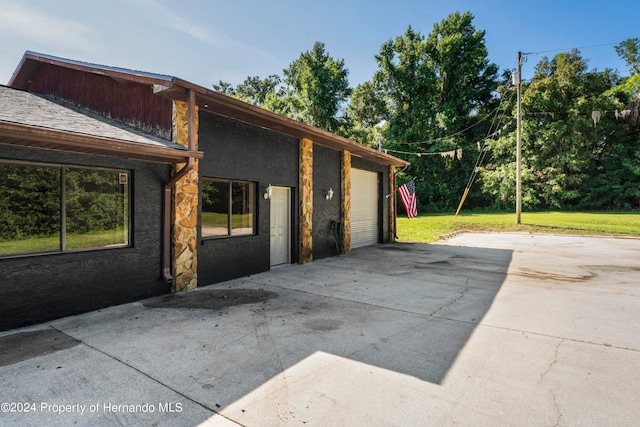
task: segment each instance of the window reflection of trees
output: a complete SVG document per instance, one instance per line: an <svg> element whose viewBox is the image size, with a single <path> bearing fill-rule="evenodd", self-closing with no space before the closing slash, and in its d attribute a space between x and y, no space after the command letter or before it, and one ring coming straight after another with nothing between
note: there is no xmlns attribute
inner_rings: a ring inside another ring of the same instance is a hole
<svg viewBox="0 0 640 427"><path fill-rule="evenodd" d="M6 254L93 248L129 244L129 203L128 172L115 170L0 163L0 254Z"/></svg>

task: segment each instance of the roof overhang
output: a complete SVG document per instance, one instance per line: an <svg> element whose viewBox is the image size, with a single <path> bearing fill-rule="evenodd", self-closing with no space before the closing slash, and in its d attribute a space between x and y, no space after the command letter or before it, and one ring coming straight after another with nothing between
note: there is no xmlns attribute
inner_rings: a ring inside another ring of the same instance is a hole
<svg viewBox="0 0 640 427"><path fill-rule="evenodd" d="M203 157L203 153L198 151L179 150L175 148L154 146L116 139L73 132L4 121L0 121L0 144L51 150L107 156L127 159L171 164L187 162L190 156L199 159Z"/></svg>
<svg viewBox="0 0 640 427"><path fill-rule="evenodd" d="M356 156L391 166L409 166L409 162L368 147L332 133L306 124L280 115L270 111L177 78L173 78L171 85L154 85L154 93L172 99L186 102L190 90L195 91L196 104L200 109L237 120L266 129L298 138L306 138L322 146L342 151L347 151Z"/></svg>
<svg viewBox="0 0 640 427"><path fill-rule="evenodd" d="M171 83L173 77L169 76L100 65L65 59L39 53L27 51L24 55L9 81L8 86L18 89L27 90L44 64L49 64L59 66L66 68L110 77L123 83L130 82L147 85Z"/></svg>
<svg viewBox="0 0 640 427"><path fill-rule="evenodd" d="M27 90L43 64L50 64L106 76L124 82L132 82L152 86L155 94L171 99L187 102L189 91L195 91L195 103L200 109L237 120L249 124L297 138L306 138L322 146L342 151L348 151L353 155L385 165L407 167L409 162L334 134L292 119L175 77L117 68L64 59L27 51L15 71L9 83L11 87Z"/></svg>

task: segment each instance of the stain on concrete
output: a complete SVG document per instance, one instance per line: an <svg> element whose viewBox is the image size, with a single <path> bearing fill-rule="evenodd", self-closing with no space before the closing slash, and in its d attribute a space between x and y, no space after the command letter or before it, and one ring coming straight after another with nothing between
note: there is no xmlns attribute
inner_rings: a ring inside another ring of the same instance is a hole
<svg viewBox="0 0 640 427"><path fill-rule="evenodd" d="M263 290L245 289L227 289L221 290L201 290L190 292L173 294L157 298L144 303L144 306L150 308L173 308L202 309L217 310L228 307L246 304L250 304L263 303L271 299L280 297L277 293Z"/></svg>
<svg viewBox="0 0 640 427"><path fill-rule="evenodd" d="M447 260L441 260L439 261L435 261L427 263L429 265L451 265L451 262Z"/></svg>
<svg viewBox="0 0 640 427"><path fill-rule="evenodd" d="M304 326L314 331L322 332L326 332L339 329L344 322L338 319L313 319L308 321L304 322Z"/></svg>
<svg viewBox="0 0 640 427"><path fill-rule="evenodd" d="M598 270L603 272L612 273L618 273L625 274L637 272L640 272L640 267L632 266L627 266L605 265L584 265L579 267L589 270Z"/></svg>
<svg viewBox="0 0 640 427"><path fill-rule="evenodd" d="M387 246L382 246L376 249L384 251L401 251L408 252L412 250L412 248L410 247L395 245L391 245Z"/></svg>
<svg viewBox="0 0 640 427"><path fill-rule="evenodd" d="M80 342L54 329L45 329L41 330L15 333L0 337L0 367L10 365L34 358L70 348L80 344Z"/></svg>
<svg viewBox="0 0 640 427"><path fill-rule="evenodd" d="M510 274L522 276L535 279L546 280L551 280L567 282L583 282L597 277L598 276L594 273L589 272L585 274L578 274L570 276L558 273L525 268L520 268L515 272Z"/></svg>
<svg viewBox="0 0 640 427"><path fill-rule="evenodd" d="M439 266L451 266L452 264L450 261L446 260L441 260L437 261L421 262L417 261L406 265L415 269L432 269Z"/></svg>
<svg viewBox="0 0 640 427"><path fill-rule="evenodd" d="M392 251L413 252L417 252L429 254L430 253L428 250L420 248L419 244L409 243L395 243L397 244L382 245L375 248L376 250L387 251Z"/></svg>

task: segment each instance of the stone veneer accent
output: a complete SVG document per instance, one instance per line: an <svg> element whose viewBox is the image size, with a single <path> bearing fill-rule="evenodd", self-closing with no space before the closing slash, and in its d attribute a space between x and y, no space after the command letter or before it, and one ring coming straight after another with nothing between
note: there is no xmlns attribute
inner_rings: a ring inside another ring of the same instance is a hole
<svg viewBox="0 0 640 427"><path fill-rule="evenodd" d="M198 188L198 164L197 159L194 168L175 184L172 211L172 270L173 280L171 291L178 292L193 289L197 286L197 217L199 197ZM173 114L173 126L172 133L174 142L187 148L189 131L188 126L188 103L175 100ZM195 128L192 133L197 138L198 121L197 105L194 114L194 124ZM173 175L187 165L184 163L173 166L172 171ZM197 139L194 146L197 150Z"/></svg>
<svg viewBox="0 0 640 427"><path fill-rule="evenodd" d="M300 217L299 222L300 236L299 263L313 262L312 239L313 194L313 141L305 138L300 139L299 160L300 168L299 177L300 207Z"/></svg>
<svg viewBox="0 0 640 427"><path fill-rule="evenodd" d="M341 220L343 225L343 248L342 253L346 254L350 253L351 247L351 153L347 151L342 151L342 216Z"/></svg>

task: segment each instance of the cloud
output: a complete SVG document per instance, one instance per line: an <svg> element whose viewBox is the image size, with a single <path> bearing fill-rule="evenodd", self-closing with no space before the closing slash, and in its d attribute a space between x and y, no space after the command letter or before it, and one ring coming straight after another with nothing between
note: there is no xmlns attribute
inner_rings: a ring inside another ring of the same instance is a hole
<svg viewBox="0 0 640 427"><path fill-rule="evenodd" d="M193 23L181 17L170 9L159 2L155 0L138 0L139 3L145 6L145 11L154 18L157 22L161 24L188 35L202 42L217 48L224 47L225 43L206 28Z"/></svg>
<svg viewBox="0 0 640 427"><path fill-rule="evenodd" d="M236 54L257 56L270 59L271 55L261 50L254 46L213 31L208 27L201 26L183 17L157 0L137 0L138 3L144 5L146 12L152 16L157 22L172 29L185 34L201 42L221 51Z"/></svg>
<svg viewBox="0 0 640 427"><path fill-rule="evenodd" d="M13 3L3 3L0 8L0 34L10 37L26 39L36 45L44 45L59 48L68 48L84 51L91 51L93 47L89 40L92 32L91 28L79 22L61 17L43 13L37 10Z"/></svg>

